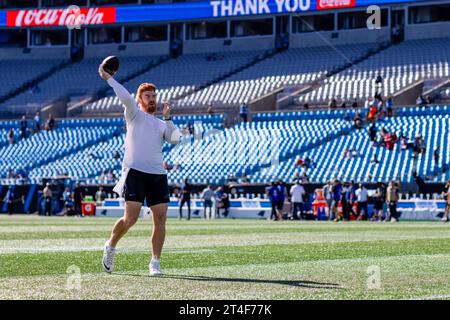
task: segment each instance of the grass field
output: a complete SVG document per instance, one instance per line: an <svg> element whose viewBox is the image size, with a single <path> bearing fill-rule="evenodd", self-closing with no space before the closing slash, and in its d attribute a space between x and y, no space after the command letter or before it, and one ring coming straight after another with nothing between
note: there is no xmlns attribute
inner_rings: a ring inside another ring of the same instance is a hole
<svg viewBox="0 0 450 320"><path fill-rule="evenodd" d="M165 276L157 278L148 276L148 269L151 226L150 220L141 220L126 236L120 244L116 260L115 272L111 275L104 273L101 266L102 247L115 220L106 218L84 218L20 216L0 216L0 300L7 299L392 299L450 299L450 226L436 222L401 222L396 224L371 222L347 223L235 220L187 221L169 220L165 249L161 262ZM79 268L81 275L73 273Z"/></svg>

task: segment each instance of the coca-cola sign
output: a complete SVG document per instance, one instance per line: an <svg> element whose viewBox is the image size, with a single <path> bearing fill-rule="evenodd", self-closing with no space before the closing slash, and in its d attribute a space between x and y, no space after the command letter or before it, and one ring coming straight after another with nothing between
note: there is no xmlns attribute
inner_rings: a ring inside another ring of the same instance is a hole
<svg viewBox="0 0 450 320"><path fill-rule="evenodd" d="M317 9L320 10L330 9L343 8L354 7L355 5L355 0L317 0Z"/></svg>
<svg viewBox="0 0 450 320"><path fill-rule="evenodd" d="M82 8L78 10L70 9L41 9L19 10L11 10L7 11L7 27L51 26L66 26L83 25L106 24L116 23L116 7L103 7L101 8Z"/></svg>

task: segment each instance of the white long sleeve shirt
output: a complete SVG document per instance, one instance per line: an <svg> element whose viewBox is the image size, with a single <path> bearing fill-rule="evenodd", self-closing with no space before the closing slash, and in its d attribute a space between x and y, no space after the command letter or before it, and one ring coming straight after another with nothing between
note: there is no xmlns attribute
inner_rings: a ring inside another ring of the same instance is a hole
<svg viewBox="0 0 450 320"><path fill-rule="evenodd" d="M163 166L163 162L162 147L165 141L176 145L180 140L181 134L178 128L174 125L172 121L164 121L150 114L141 111L135 100L131 95L124 87L111 77L107 81L114 91L119 99L125 107L124 114L127 128L127 132L125 142L125 153L122 165L125 168L130 168L147 173L154 174L167 174Z"/></svg>

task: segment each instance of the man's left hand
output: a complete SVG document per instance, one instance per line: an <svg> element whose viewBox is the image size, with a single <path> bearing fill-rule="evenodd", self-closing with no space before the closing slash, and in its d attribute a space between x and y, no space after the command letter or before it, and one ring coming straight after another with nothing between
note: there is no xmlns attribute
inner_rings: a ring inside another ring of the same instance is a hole
<svg viewBox="0 0 450 320"><path fill-rule="evenodd" d="M162 112L163 116L165 119L170 118L170 116L171 108L169 103L166 99L164 102L163 100L163 110Z"/></svg>

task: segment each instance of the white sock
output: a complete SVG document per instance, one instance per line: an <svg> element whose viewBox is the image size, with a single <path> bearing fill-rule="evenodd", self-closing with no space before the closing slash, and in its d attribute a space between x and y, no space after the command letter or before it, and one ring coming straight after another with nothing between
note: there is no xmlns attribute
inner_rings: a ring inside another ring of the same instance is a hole
<svg viewBox="0 0 450 320"><path fill-rule="evenodd" d="M107 241L106 246L110 248L110 249L114 249L116 248L111 246L109 241Z"/></svg>

